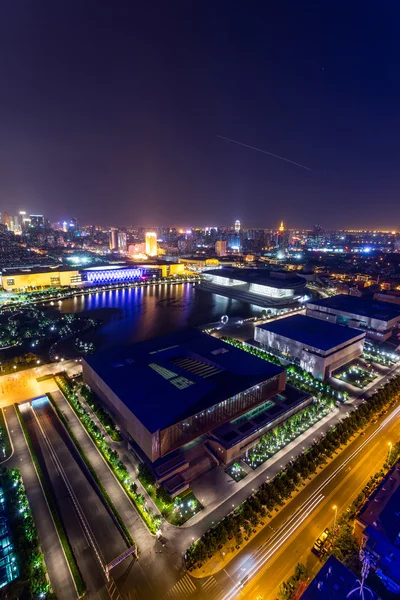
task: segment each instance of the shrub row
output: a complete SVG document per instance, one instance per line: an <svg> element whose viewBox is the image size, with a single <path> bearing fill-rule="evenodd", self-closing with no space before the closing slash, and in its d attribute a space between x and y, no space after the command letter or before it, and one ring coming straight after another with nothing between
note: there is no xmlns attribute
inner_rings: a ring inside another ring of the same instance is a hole
<svg viewBox="0 0 400 600"><path fill-rule="evenodd" d="M107 431L113 441L117 442L122 441L122 437L120 433L117 429L115 423L109 414L97 399L95 395L86 384L82 384L79 390L82 396L96 415L103 426Z"/></svg>
<svg viewBox="0 0 400 600"><path fill-rule="evenodd" d="M288 499L302 481L316 471L317 467L325 463L341 445L346 444L354 433L365 427L369 420L380 411L400 393L400 376L398 376L373 395L367 402L362 404L339 423L330 429L328 433L304 452L300 454L292 461L269 482L264 483L242 504L215 526L204 533L202 537L189 547L185 556L186 564L189 571L199 567L214 555L218 547L235 538L235 545L240 546L243 542L243 532L248 536L266 515L271 516L271 511L278 511L278 506L282 506L284 501Z"/></svg>
<svg viewBox="0 0 400 600"><path fill-rule="evenodd" d="M0 446L3 450L3 456L0 456L0 459L3 461L7 459L11 454L11 450L12 450L10 441L4 417L3 408L0 411Z"/></svg>
<svg viewBox="0 0 400 600"><path fill-rule="evenodd" d="M0 485L4 494L6 511L10 526L12 539L17 556L20 584L17 596L46 598L48 600L56 598L47 579L47 572L43 554L40 547L39 538L22 481L19 469L13 469L1 468L0 473Z"/></svg>
<svg viewBox="0 0 400 600"><path fill-rule="evenodd" d="M84 594L86 587L80 572L60 515L57 506L53 492L43 472L33 445L27 428L23 419L18 405L15 405L16 412L22 429L34 464L44 492L55 526L67 560L73 577L79 597Z"/></svg>

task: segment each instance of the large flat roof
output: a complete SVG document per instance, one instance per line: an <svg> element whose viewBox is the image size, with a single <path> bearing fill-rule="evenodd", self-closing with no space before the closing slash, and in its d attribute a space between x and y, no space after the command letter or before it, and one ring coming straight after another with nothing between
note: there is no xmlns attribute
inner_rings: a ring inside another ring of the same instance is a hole
<svg viewBox="0 0 400 600"><path fill-rule="evenodd" d="M357 329L335 324L327 321L303 315L295 315L279 319L256 327L284 337L324 351L327 351L353 339L365 336L365 333Z"/></svg>
<svg viewBox="0 0 400 600"><path fill-rule="evenodd" d="M261 268L253 269L249 268L227 267L223 267L218 269L213 269L205 271L205 275L212 275L222 277L230 278L249 283L254 283L282 289L288 289L305 287L306 283L305 279L288 271L273 271L266 268Z"/></svg>
<svg viewBox="0 0 400 600"><path fill-rule="evenodd" d="M366 299L355 296L342 294L315 301L311 300L308 304L315 306L328 308L340 311L385 321L389 321L400 316L400 307L377 300Z"/></svg>
<svg viewBox="0 0 400 600"><path fill-rule="evenodd" d="M127 346L104 351L89 356L84 359L107 385L151 433L169 426L206 409L281 373L284 369L232 346L218 339L195 329L191 329Z"/></svg>
<svg viewBox="0 0 400 600"><path fill-rule="evenodd" d="M358 577L336 558L332 555L320 569L301 596L301 600L345 600L350 592L355 588L359 588ZM379 597L373 592L369 592L365 591L365 600L379 600ZM357 598L360 595L356 593L349 597Z"/></svg>

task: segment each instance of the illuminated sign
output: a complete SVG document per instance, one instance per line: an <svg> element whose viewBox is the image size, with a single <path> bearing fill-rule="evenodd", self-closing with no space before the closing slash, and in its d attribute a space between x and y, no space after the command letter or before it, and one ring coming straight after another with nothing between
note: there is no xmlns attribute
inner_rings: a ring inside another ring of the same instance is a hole
<svg viewBox="0 0 400 600"><path fill-rule="evenodd" d="M134 280L139 279L143 276L143 269L139 268L127 268L125 269L110 269L100 270L86 271L86 278L87 282L94 284L101 284L119 282L126 282Z"/></svg>

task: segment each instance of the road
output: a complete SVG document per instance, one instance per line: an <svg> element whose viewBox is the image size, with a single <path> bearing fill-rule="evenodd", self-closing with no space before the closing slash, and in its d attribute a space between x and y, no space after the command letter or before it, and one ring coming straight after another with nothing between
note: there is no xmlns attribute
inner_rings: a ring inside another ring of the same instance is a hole
<svg viewBox="0 0 400 600"><path fill-rule="evenodd" d="M375 425L369 425L365 436L359 436L285 507L253 541L220 573L214 577L225 593L223 600L233 600L237 598L255 599L261 593L264 600L275 600L280 583L288 578L298 562L303 562L311 570L317 566L318 559L310 552L314 541L325 527L333 527L335 513L332 506L337 505L339 514L348 506L362 489L370 477L382 467L388 452L388 442L398 440L400 436L400 407L396 405L392 412ZM240 588L240 582L249 577L244 587Z"/></svg>
<svg viewBox="0 0 400 600"><path fill-rule="evenodd" d="M109 598L102 566L126 549L126 545L120 533L97 494L75 449L47 399L36 403L32 407L28 404L22 405L21 411L39 459L53 489L63 519L64 525L80 570L87 586L87 596L97 600L104 600Z"/></svg>
<svg viewBox="0 0 400 600"><path fill-rule="evenodd" d="M78 598L73 582L54 524L35 470L14 407L10 406L3 411L13 440L14 452L10 460L6 462L7 467L20 469L23 481L39 537L40 543L44 556L52 588L58 597L68 600Z"/></svg>

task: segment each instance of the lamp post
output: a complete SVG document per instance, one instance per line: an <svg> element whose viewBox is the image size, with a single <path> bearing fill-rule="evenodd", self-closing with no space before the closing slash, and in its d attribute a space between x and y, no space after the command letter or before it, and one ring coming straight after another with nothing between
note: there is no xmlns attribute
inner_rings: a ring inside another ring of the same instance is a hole
<svg viewBox="0 0 400 600"><path fill-rule="evenodd" d="M338 509L336 505L335 505L332 507L335 512L334 519L334 524L333 526L334 532L336 528L337 514Z"/></svg>

